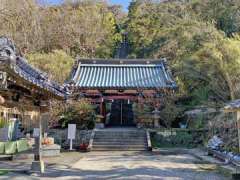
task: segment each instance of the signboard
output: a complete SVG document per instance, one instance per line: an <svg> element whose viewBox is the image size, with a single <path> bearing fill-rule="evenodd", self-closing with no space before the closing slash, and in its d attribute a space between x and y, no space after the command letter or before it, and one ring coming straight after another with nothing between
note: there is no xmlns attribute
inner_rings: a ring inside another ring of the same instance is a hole
<svg viewBox="0 0 240 180"><path fill-rule="evenodd" d="M33 137L35 138L40 136L40 129L38 128L34 128L33 131Z"/></svg>
<svg viewBox="0 0 240 180"><path fill-rule="evenodd" d="M72 145L74 144L72 143L75 138L76 134L76 124L68 124L68 139L70 139L70 150L73 150Z"/></svg>
<svg viewBox="0 0 240 180"><path fill-rule="evenodd" d="M68 139L73 139L71 140L75 139L76 133L76 124L68 124Z"/></svg>

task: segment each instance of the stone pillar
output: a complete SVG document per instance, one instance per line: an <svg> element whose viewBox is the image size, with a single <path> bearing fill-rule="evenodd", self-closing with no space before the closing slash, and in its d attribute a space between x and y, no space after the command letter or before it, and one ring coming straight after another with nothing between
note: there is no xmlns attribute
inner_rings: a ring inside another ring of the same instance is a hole
<svg viewBox="0 0 240 180"><path fill-rule="evenodd" d="M159 112L158 108L155 107L155 110L153 111L154 123L154 128L159 128L160 127L159 123L160 115L160 110Z"/></svg>
<svg viewBox="0 0 240 180"><path fill-rule="evenodd" d="M102 116L99 117L99 121L97 121L96 126L97 130L99 127L101 129L105 127L106 117L106 103L105 103L103 98L101 98L101 101L99 105L100 111L100 115Z"/></svg>
<svg viewBox="0 0 240 180"><path fill-rule="evenodd" d="M41 111L40 109L39 120L39 136L35 138L35 144L34 157L34 161L32 162L31 171L33 172L37 172L44 173L45 169L44 165L44 161L42 159L42 151L41 153L42 149L42 118Z"/></svg>

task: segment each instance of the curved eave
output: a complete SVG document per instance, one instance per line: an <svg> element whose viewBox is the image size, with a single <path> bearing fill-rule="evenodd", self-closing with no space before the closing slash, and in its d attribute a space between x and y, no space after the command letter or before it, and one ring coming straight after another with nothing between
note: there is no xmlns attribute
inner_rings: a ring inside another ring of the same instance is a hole
<svg viewBox="0 0 240 180"><path fill-rule="evenodd" d="M19 83L18 85L30 90L31 92L33 89L37 92L39 92L39 94L43 94L45 96L44 98L66 99L67 94L68 93L63 90L55 89L57 88L53 87L49 84L47 84L46 80L41 82L23 72L22 71L15 63L11 63L11 61L9 58L5 57L0 57L0 71L7 72L9 76L13 78L13 80Z"/></svg>
<svg viewBox="0 0 240 180"><path fill-rule="evenodd" d="M103 86L99 87L80 87L72 85L74 86L73 89L76 90L158 90L156 91L161 90L177 90L178 87L174 85L175 86L173 86L169 85L171 86L159 87L132 87L131 86L125 87L101 87Z"/></svg>
<svg viewBox="0 0 240 180"><path fill-rule="evenodd" d="M117 61L99 60L87 63L87 60L81 60L76 63L71 74L71 79L68 83L69 86L76 91L81 90L158 90L156 91L165 90L175 90L178 88L176 84L173 80L170 72L163 60L155 61L151 61L152 63L149 61L126 60L120 63Z"/></svg>

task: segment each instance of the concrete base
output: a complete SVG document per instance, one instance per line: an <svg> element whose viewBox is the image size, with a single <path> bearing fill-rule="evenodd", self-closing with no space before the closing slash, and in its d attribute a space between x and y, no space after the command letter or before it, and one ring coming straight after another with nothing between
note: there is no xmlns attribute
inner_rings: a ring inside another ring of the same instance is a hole
<svg viewBox="0 0 240 180"><path fill-rule="evenodd" d="M38 173L44 173L45 172L45 168L44 163L43 161L33 161L31 167L31 172Z"/></svg>
<svg viewBox="0 0 240 180"><path fill-rule="evenodd" d="M32 159L30 160L34 159L34 153L30 151L25 151L27 152L18 153L15 155L13 155L13 160L25 160L30 159L28 160Z"/></svg>
<svg viewBox="0 0 240 180"><path fill-rule="evenodd" d="M54 144L52 145L42 146L42 156L45 157L59 156L60 154L60 149L61 149L60 145Z"/></svg>

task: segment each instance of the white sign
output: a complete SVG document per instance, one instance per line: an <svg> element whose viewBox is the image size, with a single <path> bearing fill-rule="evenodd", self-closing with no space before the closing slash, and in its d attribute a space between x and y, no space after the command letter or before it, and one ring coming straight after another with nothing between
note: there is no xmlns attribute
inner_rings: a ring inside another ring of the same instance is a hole
<svg viewBox="0 0 240 180"><path fill-rule="evenodd" d="M33 137L35 138L40 136L40 129L38 128L34 128L33 133Z"/></svg>
<svg viewBox="0 0 240 180"><path fill-rule="evenodd" d="M70 150L73 150L72 146L73 148L73 139L75 139L76 131L76 124L68 124L68 139L70 139Z"/></svg>
<svg viewBox="0 0 240 180"><path fill-rule="evenodd" d="M68 124L68 139L75 139L76 131L76 124Z"/></svg>

